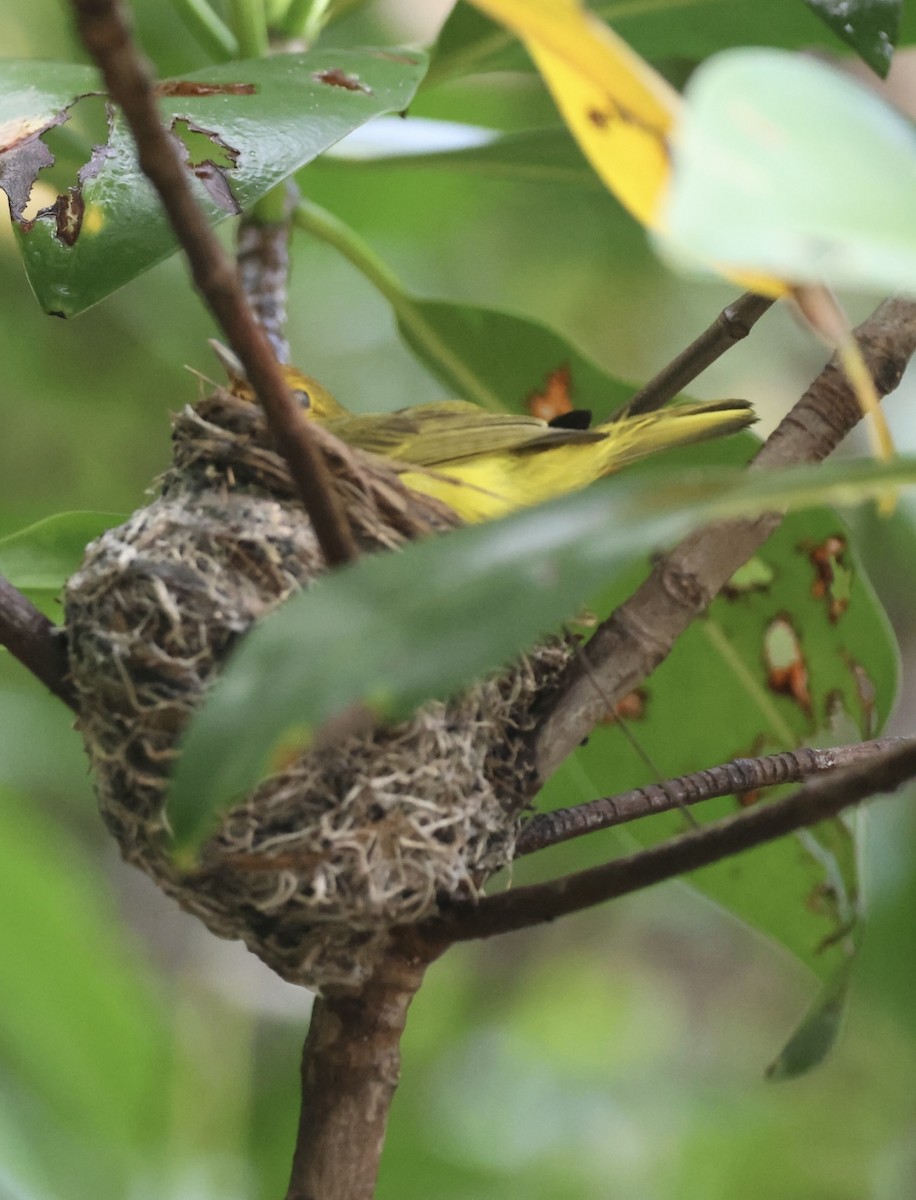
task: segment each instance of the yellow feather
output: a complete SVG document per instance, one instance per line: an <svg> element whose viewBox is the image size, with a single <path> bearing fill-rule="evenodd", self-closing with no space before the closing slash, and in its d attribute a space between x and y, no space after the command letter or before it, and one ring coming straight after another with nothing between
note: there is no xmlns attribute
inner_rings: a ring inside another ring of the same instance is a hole
<svg viewBox="0 0 916 1200"><path fill-rule="evenodd" d="M560 428L531 415L492 412L466 401L444 401L403 409L392 413L352 414L318 382L294 368L283 367L287 382L308 415L353 447L392 459L407 487L445 502L467 523L493 519L523 507L576 490L627 465L667 449L736 432L756 420L750 404L740 400L679 405L655 412L631 416L624 409L610 420L589 430ZM236 395L255 399L239 365L223 347L214 347L230 375L230 387Z"/></svg>

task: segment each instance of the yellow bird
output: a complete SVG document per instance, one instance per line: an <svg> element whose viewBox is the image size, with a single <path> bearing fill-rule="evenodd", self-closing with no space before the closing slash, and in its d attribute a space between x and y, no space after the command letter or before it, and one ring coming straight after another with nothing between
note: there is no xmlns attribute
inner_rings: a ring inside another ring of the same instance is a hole
<svg viewBox="0 0 916 1200"><path fill-rule="evenodd" d="M625 407L607 421L592 428L570 427L563 417L550 422L530 415L492 412L462 400L435 402L387 413L351 414L320 383L292 367L284 367L285 380L309 416L352 446L394 460L405 486L443 501L467 523L493 519L523 507L576 490L627 465L666 449L733 433L748 426L756 419L750 403L740 400L685 404L630 417ZM237 358L218 343L211 344L229 375L231 391L249 400L255 397ZM570 414L573 424L581 414Z"/></svg>

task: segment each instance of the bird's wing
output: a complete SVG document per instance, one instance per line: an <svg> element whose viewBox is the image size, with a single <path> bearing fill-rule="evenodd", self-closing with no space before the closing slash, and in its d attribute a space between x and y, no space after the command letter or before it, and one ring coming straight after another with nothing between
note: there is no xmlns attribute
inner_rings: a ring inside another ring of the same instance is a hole
<svg viewBox="0 0 916 1200"><path fill-rule="evenodd" d="M519 414L488 412L469 402L445 401L416 407L388 414L358 415L327 423L327 427L343 439L362 449L413 464L431 467L483 455L545 449L552 446L603 440L604 434L588 430L555 428L538 418Z"/></svg>

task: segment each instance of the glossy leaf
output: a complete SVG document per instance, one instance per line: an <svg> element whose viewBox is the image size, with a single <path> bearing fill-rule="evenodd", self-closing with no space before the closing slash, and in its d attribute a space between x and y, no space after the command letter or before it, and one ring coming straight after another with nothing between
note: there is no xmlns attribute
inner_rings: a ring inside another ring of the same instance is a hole
<svg viewBox="0 0 916 1200"><path fill-rule="evenodd" d="M0 539L0 574L37 604L43 605L59 596L66 580L79 566L88 543L123 519L122 515L94 512L71 512L57 514Z"/></svg>
<svg viewBox="0 0 916 1200"><path fill-rule="evenodd" d="M401 111L409 102L426 66L423 55L414 51L364 50L318 50L308 53L221 64L160 84L162 117L185 147L201 204L214 223L240 211L355 128L382 112ZM30 282L44 310L69 317L87 308L173 252L177 245L156 195L137 165L133 141L119 113L113 114L106 147L95 150L68 194L57 199L58 214L48 211L14 226ZM87 68L10 60L0 64L0 123L14 180L12 194L14 216L20 215L37 172L52 160L40 137L47 129L67 120L72 106L97 87L95 74Z"/></svg>
<svg viewBox="0 0 916 1200"><path fill-rule="evenodd" d="M902 0L804 0L807 5L882 78L887 75L899 32Z"/></svg>
<svg viewBox="0 0 916 1200"><path fill-rule="evenodd" d="M900 459L883 468L871 463L834 464L820 469L736 477L733 472L666 478L626 475L595 485L586 492L491 523L411 546L401 554L370 557L325 579L291 600L247 637L191 727L171 792L170 811L179 849L193 848L207 833L219 812L263 776L276 746L305 745L330 718L359 706L380 719L399 719L432 695L444 696L503 662L575 612L605 582L657 545L674 539L696 523L715 516L818 502L856 502L896 484L916 481L916 461Z"/></svg>
<svg viewBox="0 0 916 1200"><path fill-rule="evenodd" d="M911 125L870 90L817 61L774 51L738 50L720 56L699 70L688 88L688 101L676 147L674 176L663 221L664 246L686 261L726 261L743 270L772 272L798 282L827 282L834 286L911 290L916 271L916 135Z"/></svg>

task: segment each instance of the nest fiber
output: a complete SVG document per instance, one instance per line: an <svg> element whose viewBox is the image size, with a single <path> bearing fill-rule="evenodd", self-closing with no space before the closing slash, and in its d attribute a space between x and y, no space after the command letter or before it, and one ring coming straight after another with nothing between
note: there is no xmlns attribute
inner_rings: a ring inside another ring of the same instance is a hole
<svg viewBox="0 0 916 1200"><path fill-rule="evenodd" d="M393 927L430 917L443 897L475 896L487 877L510 860L521 812L530 797L532 778L524 742L532 703L565 662L566 647L551 644L448 702L428 703L404 723L347 736L299 757L229 811L202 851L199 870L181 874L172 863L165 793L180 734L229 651L250 627L292 592L307 585L324 569L320 549L257 407L223 390L181 412L174 422L174 459L157 499L93 543L65 595L71 673L78 699L79 725L90 756L102 814L127 860L139 866L220 937L240 938L283 978L315 988L356 988L371 974ZM320 443L362 552L396 549L415 537L441 532L458 523L451 511L402 487L394 470L322 434Z"/></svg>

